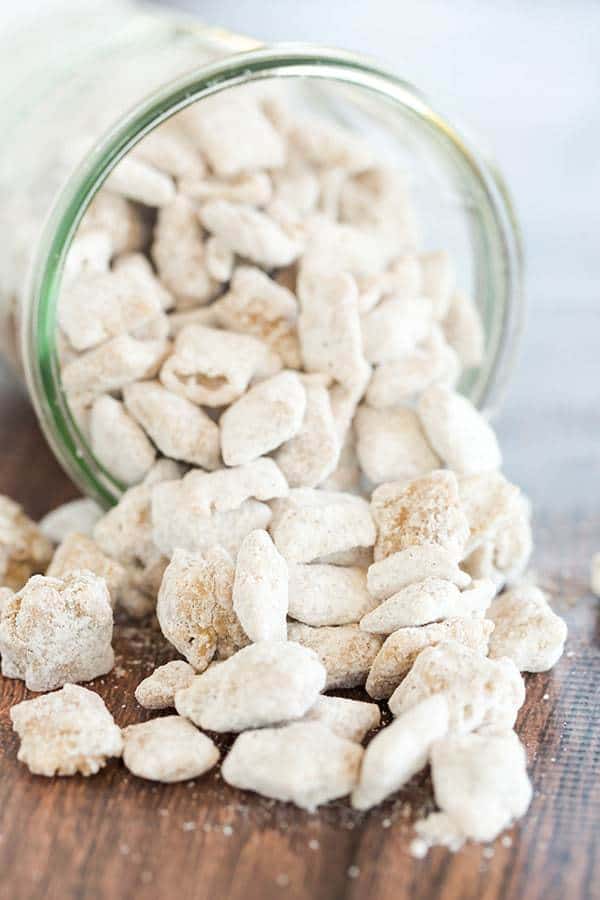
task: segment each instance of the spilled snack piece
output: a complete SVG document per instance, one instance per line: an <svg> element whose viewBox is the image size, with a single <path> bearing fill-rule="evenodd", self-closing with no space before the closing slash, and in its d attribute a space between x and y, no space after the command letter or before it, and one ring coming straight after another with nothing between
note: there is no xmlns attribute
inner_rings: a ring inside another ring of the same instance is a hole
<svg viewBox="0 0 600 900"><path fill-rule="evenodd" d="M228 553L216 544L211 549L196 553L189 553L183 550L176 550L164 574L158 595L156 613L163 634L197 671L201 672L205 670L215 655L224 659L248 642L233 608L232 592L234 579L234 566Z"/></svg>
<svg viewBox="0 0 600 900"><path fill-rule="evenodd" d="M249 533L241 543L237 558L233 588L233 608L246 634L251 641L287 641L286 617L288 610L288 567L285 560L276 549L268 533L263 530L257 530Z"/></svg>
<svg viewBox="0 0 600 900"><path fill-rule="evenodd" d="M366 683L366 691L375 699L389 698L407 673L412 672L416 660L423 650L446 641L457 641L483 656L487 654L490 634L493 629L493 624L483 619L471 619L458 617L420 627L400 628L388 636L373 661Z"/></svg>
<svg viewBox="0 0 600 900"><path fill-rule="evenodd" d="M491 841L515 819L524 815L531 801L532 790L526 769L526 753L514 731L496 735L484 735L474 734L449 736L435 743L431 752L432 778L436 802L466 837L483 842Z"/></svg>
<svg viewBox="0 0 600 900"><path fill-rule="evenodd" d="M495 626L490 641L490 658L509 657L521 672L542 672L551 669L562 655L567 635L567 628L565 622L553 612L543 592L533 585L523 584L498 596L492 603L487 614Z"/></svg>
<svg viewBox="0 0 600 900"><path fill-rule="evenodd" d="M2 657L2 672L6 677L23 679L28 689L34 691L49 691L69 683L89 681L110 671L114 664L114 655L112 647L113 617L109 593L104 579L88 571L78 571L65 574L61 579L37 575L33 576L22 589L4 602L0 619L0 650Z"/></svg>
<svg viewBox="0 0 600 900"><path fill-rule="evenodd" d="M363 750L359 744L341 737L319 722L301 722L287 725L281 728L267 728L246 732L238 736L222 767L222 777L228 784L283 801L289 801L306 810L313 811L320 805L349 794L357 782Z"/></svg>
<svg viewBox="0 0 600 900"><path fill-rule="evenodd" d="M203 774L215 765L219 758L219 752L212 740L200 732L188 721L180 716L172 715L129 726L123 730L123 763L133 774L145 779L167 783L172 783L195 778Z"/></svg>
<svg viewBox="0 0 600 900"><path fill-rule="evenodd" d="M396 717L428 697L441 691L445 694L448 705L450 731L462 734L485 727L489 733L500 733L513 727L518 711L525 700L525 689L522 677L512 660L505 657L495 660L489 659L481 652L455 640L447 640L423 650L417 657L412 668L388 701L389 708Z"/></svg>
<svg viewBox="0 0 600 900"><path fill-rule="evenodd" d="M62 689L15 705L11 709L10 714L13 727L21 739L18 759L27 765L31 772L48 777L56 775L94 775L104 766L109 758L121 756L123 745L122 734L100 696L92 691L74 684L66 684Z"/></svg>
<svg viewBox="0 0 600 900"><path fill-rule="evenodd" d="M431 745L446 734L448 727L448 709L444 694L435 694L409 710L377 734L369 744L363 757L359 782L352 795L352 806L362 810L369 809L400 789L408 780L426 765Z"/></svg>
<svg viewBox="0 0 600 900"><path fill-rule="evenodd" d="M202 728L219 732L240 731L278 723L302 717L314 703L325 685L326 673L316 654L309 649L292 642L264 641L247 646L228 659L210 667L202 674L196 677L189 687L178 692L175 699L177 711Z"/></svg>
<svg viewBox="0 0 600 900"><path fill-rule="evenodd" d="M195 669L184 660L174 660L155 669L152 674L139 683L135 692L135 697L138 703L146 709L158 709L175 708L175 696L178 691L190 686L196 674Z"/></svg>
<svg viewBox="0 0 600 900"><path fill-rule="evenodd" d="M0 495L0 586L5 586L14 590L20 590L32 575L44 571L52 556L53 548L51 541L33 521L29 518L18 504L7 497Z"/></svg>
<svg viewBox="0 0 600 900"><path fill-rule="evenodd" d="M381 721L381 715L379 707L375 704L343 697L321 695L305 715L301 721L308 722L318 721L340 737L356 742L361 743L369 731L373 730L379 726Z"/></svg>

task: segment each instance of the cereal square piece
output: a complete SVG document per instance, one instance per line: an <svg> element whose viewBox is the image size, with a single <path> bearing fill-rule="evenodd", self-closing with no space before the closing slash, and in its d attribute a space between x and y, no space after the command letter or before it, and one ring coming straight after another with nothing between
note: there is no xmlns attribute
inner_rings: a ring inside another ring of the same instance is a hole
<svg viewBox="0 0 600 900"><path fill-rule="evenodd" d="M448 702L450 731L462 734L485 727L487 733L501 733L513 727L518 711L525 699L525 692L523 680L512 660L505 658L494 660L485 657L485 646L449 639L428 647L419 654L411 670L390 698L387 705L396 717L433 694L444 693Z"/></svg>
<svg viewBox="0 0 600 900"><path fill-rule="evenodd" d="M113 625L113 615L105 580L89 572L73 572L60 579L36 575L17 593L4 603L0 623L0 650L2 654L2 671L5 676L24 680L28 689L34 691L49 691L70 682L88 681L108 673L114 665L114 655L111 644Z"/></svg>
<svg viewBox="0 0 600 900"><path fill-rule="evenodd" d="M108 758L121 756L123 744L121 732L99 695L88 689L68 683L61 690L14 705L10 712L13 728L22 740L17 759L27 765L31 772L49 777L57 775L73 775L79 772L86 776L95 774L105 766Z"/></svg>
<svg viewBox="0 0 600 900"><path fill-rule="evenodd" d="M361 743L369 731L379 727L381 719L380 709L377 704L352 699L344 697L327 696L321 695L301 721L308 722L318 721L339 736L357 743Z"/></svg>
<svg viewBox="0 0 600 900"><path fill-rule="evenodd" d="M31 575L45 570L52 556L53 548L52 543L33 521L27 517L22 508L8 497L0 496L0 585L16 590L22 588Z"/></svg>
<svg viewBox="0 0 600 900"><path fill-rule="evenodd" d="M203 552L193 553L176 549L164 575L158 596L156 612L163 634L197 671L204 671L216 654L222 658L227 657L246 644L247 640L233 608L232 591L234 576L234 567L229 554L221 547L216 545Z"/></svg>
<svg viewBox="0 0 600 900"><path fill-rule="evenodd" d="M364 685L371 667L381 647L382 639L378 636L362 632L356 624L327 627L316 627L291 622L288 627L288 639L314 651L321 661L327 672L326 690L355 687Z"/></svg>
<svg viewBox="0 0 600 900"><path fill-rule="evenodd" d="M566 622L553 612L543 592L535 586L524 583L499 595L492 603L487 615L495 626L490 642L490 658L509 657L520 671L539 672L550 670L562 655L567 634Z"/></svg>
<svg viewBox="0 0 600 900"><path fill-rule="evenodd" d="M366 685L368 694L377 700L390 697L406 675L410 672L416 660L424 649L451 640L471 648L474 652L483 656L487 653L490 635L494 626L486 620L478 619L454 618L421 627L401 628L388 636L372 665Z"/></svg>
<svg viewBox="0 0 600 900"><path fill-rule="evenodd" d="M291 642L268 641L250 644L225 661L212 666L195 678L191 686L176 693L176 710L200 727L217 732L241 731L301 718L315 702L325 685L326 671L314 652Z"/></svg>
<svg viewBox="0 0 600 900"><path fill-rule="evenodd" d="M363 750L359 744L338 736L319 722L299 722L280 728L266 728L239 735L222 767L222 776L228 784L282 801L289 802L309 811L314 811L318 806L348 794L352 791L357 781Z"/></svg>
<svg viewBox="0 0 600 900"><path fill-rule="evenodd" d="M394 482L382 485L374 491L371 500L371 511L378 529L378 537L375 547L375 560L379 560L410 547L426 544L437 545L445 549L457 560L462 558L469 534L469 526L461 505L457 480L451 471L437 470L407 482Z"/></svg>
<svg viewBox="0 0 600 900"><path fill-rule="evenodd" d="M363 757L359 782L352 795L353 808L364 810L372 807L400 789L427 764L431 746L446 734L448 727L448 708L444 695L438 694L425 700L408 711L378 733L370 742Z"/></svg>
<svg viewBox="0 0 600 900"><path fill-rule="evenodd" d="M233 608L246 634L251 641L287 641L288 584L288 567L285 560L276 549L268 533L263 530L254 530L245 537L240 547L237 558L233 588Z"/></svg>
<svg viewBox="0 0 600 900"><path fill-rule="evenodd" d="M356 448L361 468L373 484L414 478L438 468L440 460L431 448L421 427L417 414L409 407L399 407L395 409L374 409L364 405L358 408L354 421L357 440Z"/></svg>
<svg viewBox="0 0 600 900"><path fill-rule="evenodd" d="M123 730L123 763L136 776L150 780L166 783L173 783L199 777L213 767L219 759L219 752L212 740L200 732L187 720L176 715L172 715L129 726Z"/></svg>
<svg viewBox="0 0 600 900"><path fill-rule="evenodd" d="M450 736L433 744L431 757L432 775L436 803L458 827L466 837L483 842L493 841L503 829L525 814L532 797L532 788L527 774L525 749L514 732L494 736L475 734Z"/></svg>
<svg viewBox="0 0 600 900"><path fill-rule="evenodd" d="M93 539L72 531L68 536L57 548L47 570L46 575L53 578L63 578L70 573L86 570L104 579L109 592L111 605L114 606L118 596L125 582L127 573L124 567L118 562L105 555Z"/></svg>
<svg viewBox="0 0 600 900"><path fill-rule="evenodd" d="M178 691L190 686L196 673L193 667L183 660L174 660L154 669L152 674L143 680L136 688L135 697L138 703L146 709L158 709L175 708L175 695Z"/></svg>

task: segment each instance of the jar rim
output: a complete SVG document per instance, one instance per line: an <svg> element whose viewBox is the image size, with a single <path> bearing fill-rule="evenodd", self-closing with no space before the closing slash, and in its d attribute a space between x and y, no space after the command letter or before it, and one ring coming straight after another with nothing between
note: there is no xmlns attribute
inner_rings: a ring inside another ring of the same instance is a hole
<svg viewBox="0 0 600 900"><path fill-rule="evenodd" d="M506 389L524 319L521 236L509 192L496 167L442 115L433 108L417 88L366 57L352 52L314 45L282 44L235 53L217 61L202 65L162 86L115 124L74 171L60 193L46 221L27 280L25 313L22 324L22 355L28 387L44 434L65 471L84 493L89 494L105 506L114 503L125 488L94 457L71 412L62 388L56 342L57 326L57 305L67 253L87 207L114 167L149 132L176 113L203 98L236 86L273 78L313 78L361 88L402 107L431 128L433 134L449 148L470 184L477 187L481 200L480 248L492 273L485 286L495 292L493 307L499 317L493 347L488 349L485 370L469 393L472 400L489 415L496 409Z"/></svg>

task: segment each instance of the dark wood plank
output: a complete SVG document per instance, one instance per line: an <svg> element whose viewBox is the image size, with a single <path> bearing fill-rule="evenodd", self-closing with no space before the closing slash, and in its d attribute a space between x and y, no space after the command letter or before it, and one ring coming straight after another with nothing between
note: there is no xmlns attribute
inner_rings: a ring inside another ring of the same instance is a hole
<svg viewBox="0 0 600 900"><path fill-rule="evenodd" d="M21 683L0 678L0 898L47 900L187 897L241 900L268 900L284 896L294 900L363 900L548 900L580 900L600 896L600 856L597 845L600 810L600 669L597 604L586 591L587 562L600 537L600 522L572 514L539 519L537 565L571 627L567 653L553 673L528 677L528 701L519 718L519 729L528 749L535 794L529 815L510 834L510 842L498 840L492 847L468 846L455 856L438 848L422 861L410 857L412 808L425 809L430 793L427 777L422 775L383 808L357 815L342 801L311 815L224 786L217 771L187 785L163 786L136 779L114 762L94 778L46 779L32 776L16 761L17 743L7 716L11 705L27 696ZM0 381L0 491L16 496L35 517L76 493L47 450L25 398L9 380ZM101 693L120 725L148 718L135 702L132 689L153 667L174 655L155 627L138 628L124 623L116 629L117 666L112 674L90 685Z"/></svg>

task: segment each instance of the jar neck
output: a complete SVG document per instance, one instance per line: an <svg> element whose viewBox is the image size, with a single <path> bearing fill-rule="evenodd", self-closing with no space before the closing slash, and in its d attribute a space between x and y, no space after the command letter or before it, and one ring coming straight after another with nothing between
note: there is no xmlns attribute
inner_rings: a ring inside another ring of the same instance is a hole
<svg viewBox="0 0 600 900"><path fill-rule="evenodd" d="M82 490L108 504L120 493L112 478L97 465L68 409L61 386L57 347L57 304L66 254L85 210L112 169L135 144L160 123L205 96L239 85L271 78L313 79L316 84L333 84L349 93L366 112L378 108L377 117L390 129L413 126L445 162L454 179L457 195L469 198L468 218L474 285L485 320L487 347L485 363L462 387L475 403L489 411L495 408L504 389L522 319L520 238L508 193L498 173L407 83L352 54L320 48L297 46L249 51L197 67L167 85L159 87L123 118L90 150L62 191L45 226L30 273L27 289L26 315L22 324L23 355L29 388L47 438L65 469Z"/></svg>

